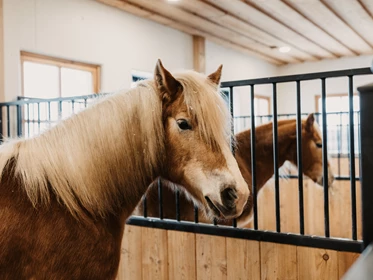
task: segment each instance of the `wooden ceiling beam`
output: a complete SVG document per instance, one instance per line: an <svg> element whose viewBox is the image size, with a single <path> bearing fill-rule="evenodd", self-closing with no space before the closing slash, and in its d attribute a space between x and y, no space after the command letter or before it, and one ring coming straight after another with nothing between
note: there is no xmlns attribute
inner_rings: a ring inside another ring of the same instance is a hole
<svg viewBox="0 0 373 280"><path fill-rule="evenodd" d="M284 2L276 0L268 1L259 1L249 0L248 3L253 6L257 8L263 12L277 20L289 28L301 34L305 37L314 42L322 42L325 48L337 56L353 56L354 54L351 50L346 47L310 21L287 4Z"/></svg>
<svg viewBox="0 0 373 280"><path fill-rule="evenodd" d="M173 4L185 10L195 14L201 17L209 20L219 25L248 37L270 48L276 48L276 50L280 47L289 45L289 44L271 35L260 29L237 18L232 15L217 8L208 3L201 1L193 0L195 1L180 1ZM297 46L292 46L292 51L288 54L298 59L304 61L313 61L318 59L307 52L298 49Z"/></svg>
<svg viewBox="0 0 373 280"><path fill-rule="evenodd" d="M309 0L305 1L293 0L283 0L316 25L321 28L351 50L352 51L357 54L368 54L372 53L371 47L353 30L322 2L318 0Z"/></svg>
<svg viewBox="0 0 373 280"><path fill-rule="evenodd" d="M176 29L180 31L191 35L195 35L202 36L211 41L224 47L235 50L248 55L257 57L270 63L276 65L280 65L284 64L284 62L253 51L245 46L231 42L230 40L226 40L219 37L214 36L206 32L195 29L165 17L158 14L122 1L120 0L96 0L96 1L119 9L137 16L147 18L163 25Z"/></svg>
<svg viewBox="0 0 373 280"><path fill-rule="evenodd" d="M364 40L368 43L370 47L373 47L373 19L364 7L357 1L351 1L329 0L323 0L324 4L325 4L347 24L352 29Z"/></svg>
<svg viewBox="0 0 373 280"><path fill-rule="evenodd" d="M221 26L219 26L207 20L183 10L163 0L154 0L150 1L146 0L126 0L126 2L135 5L139 5L148 10L198 30L200 30L242 46L245 46L255 52L283 62L284 63L296 63L301 61L285 53L281 53L276 50L272 49L238 33Z"/></svg>
<svg viewBox="0 0 373 280"><path fill-rule="evenodd" d="M335 58L336 56L325 48L315 43L301 35L269 16L263 13L257 9L251 6L242 0L203 0L216 6L223 10L235 15L238 18L280 39L291 46L298 46L296 47L316 57L325 58Z"/></svg>
<svg viewBox="0 0 373 280"><path fill-rule="evenodd" d="M358 0L359 2L363 7L370 15L373 19L373 1L369 0Z"/></svg>

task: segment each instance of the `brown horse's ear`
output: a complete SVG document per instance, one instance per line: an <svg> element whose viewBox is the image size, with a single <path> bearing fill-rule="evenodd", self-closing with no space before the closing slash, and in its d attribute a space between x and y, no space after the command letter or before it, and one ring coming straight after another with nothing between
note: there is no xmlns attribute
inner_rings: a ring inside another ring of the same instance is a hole
<svg viewBox="0 0 373 280"><path fill-rule="evenodd" d="M208 77L211 81L217 85L219 85L221 77L222 71L222 67L224 66L220 65L217 70L213 73L211 73Z"/></svg>
<svg viewBox="0 0 373 280"><path fill-rule="evenodd" d="M307 118L305 128L307 132L312 133L314 128L314 119L315 121L314 116L312 112Z"/></svg>
<svg viewBox="0 0 373 280"><path fill-rule="evenodd" d="M154 75L154 79L157 87L161 95L163 101L165 98L167 102L175 98L177 94L182 87L180 83L171 75L171 73L164 68L162 63L160 59L158 59L155 69Z"/></svg>

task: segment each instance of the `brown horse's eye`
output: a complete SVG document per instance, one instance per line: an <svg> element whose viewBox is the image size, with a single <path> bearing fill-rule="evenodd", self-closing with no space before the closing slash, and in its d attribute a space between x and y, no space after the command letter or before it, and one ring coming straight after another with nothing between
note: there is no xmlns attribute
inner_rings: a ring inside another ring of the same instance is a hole
<svg viewBox="0 0 373 280"><path fill-rule="evenodd" d="M188 122L188 121L184 119L181 119L177 120L177 123L180 129L183 130L190 130L192 128Z"/></svg>
<svg viewBox="0 0 373 280"><path fill-rule="evenodd" d="M316 143L316 145L318 148L322 148L322 143Z"/></svg>

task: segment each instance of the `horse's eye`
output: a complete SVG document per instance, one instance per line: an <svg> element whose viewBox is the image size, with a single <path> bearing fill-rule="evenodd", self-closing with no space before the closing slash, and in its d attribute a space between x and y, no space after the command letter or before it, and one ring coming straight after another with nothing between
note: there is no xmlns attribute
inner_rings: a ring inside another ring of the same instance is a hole
<svg viewBox="0 0 373 280"><path fill-rule="evenodd" d="M190 130L191 128L191 127L188 122L188 121L184 119L180 119L176 121L178 122L177 123L180 129L183 130Z"/></svg>
<svg viewBox="0 0 373 280"><path fill-rule="evenodd" d="M322 143L316 143L316 145L318 148L322 148Z"/></svg>

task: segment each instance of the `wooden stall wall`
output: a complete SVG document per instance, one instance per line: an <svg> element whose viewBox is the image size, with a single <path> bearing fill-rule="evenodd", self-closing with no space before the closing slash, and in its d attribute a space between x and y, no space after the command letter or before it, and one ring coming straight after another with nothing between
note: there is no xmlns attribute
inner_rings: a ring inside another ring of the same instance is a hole
<svg viewBox="0 0 373 280"><path fill-rule="evenodd" d="M266 280L274 279L285 280L303 280L312 279L324 280L335 280L340 279L357 258L359 254L329 250L247 240L157 229L132 226L127 225L123 239L121 260L117 280L147 280L151 279L168 280L178 279L225 280L231 279Z"/></svg>
<svg viewBox="0 0 373 280"><path fill-rule="evenodd" d="M118 280L128 279L132 280L141 279L248 279L284 279L288 280L297 279L301 280L314 279L340 279L360 254L312 248L303 247L206 235L138 227L126 225L122 248L122 257L118 275ZM351 203L350 181L339 181L334 182L329 191L330 223L330 233L331 237L352 238ZM324 236L324 205L323 188L317 185L310 180L304 179L304 194L305 234ZM299 233L299 214L298 179L280 179L281 232ZM275 230L276 226L275 215L275 200L273 180L269 180L258 198L258 225L261 230ZM360 182L356 181L357 196L357 219L358 239L361 239L361 201ZM343 158L340 162L339 167L342 176L349 176L349 162L347 158ZM336 159L331 159L333 168L337 170L337 163ZM358 177L358 159L356 171Z"/></svg>

